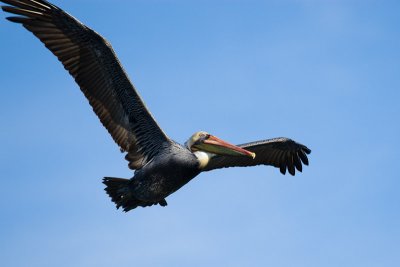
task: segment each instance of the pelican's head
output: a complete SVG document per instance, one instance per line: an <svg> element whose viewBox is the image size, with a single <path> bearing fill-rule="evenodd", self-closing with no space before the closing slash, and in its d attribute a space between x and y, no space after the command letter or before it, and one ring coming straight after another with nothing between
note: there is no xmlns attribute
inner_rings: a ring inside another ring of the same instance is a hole
<svg viewBox="0 0 400 267"><path fill-rule="evenodd" d="M203 131L199 131L192 135L189 139L185 144L188 149L192 152L201 151L219 155L236 156L246 156L250 157L254 159L256 154L250 151L249 151L242 148L228 143L208 133Z"/></svg>

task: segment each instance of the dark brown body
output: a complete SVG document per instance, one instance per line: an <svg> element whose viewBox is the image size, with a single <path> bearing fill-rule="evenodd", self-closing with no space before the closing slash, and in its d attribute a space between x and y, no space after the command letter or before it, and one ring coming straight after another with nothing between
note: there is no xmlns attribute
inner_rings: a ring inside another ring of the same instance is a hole
<svg viewBox="0 0 400 267"><path fill-rule="evenodd" d="M129 180L128 179L112 178L106 177L103 182L107 185L106 191L117 205L117 207L122 207L126 212L139 206L143 207L158 204L163 206L167 205L165 198L179 189L200 173L199 163L195 155L186 148L179 144L174 142L173 144L165 148L143 167L135 172L134 177Z"/></svg>

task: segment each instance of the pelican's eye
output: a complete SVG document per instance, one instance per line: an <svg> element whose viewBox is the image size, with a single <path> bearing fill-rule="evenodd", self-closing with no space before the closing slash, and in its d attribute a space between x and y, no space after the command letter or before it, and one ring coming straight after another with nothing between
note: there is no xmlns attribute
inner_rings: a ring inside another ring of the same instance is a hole
<svg viewBox="0 0 400 267"><path fill-rule="evenodd" d="M205 133L201 133L199 136L199 141L204 141L208 139L209 139L210 135L210 134Z"/></svg>

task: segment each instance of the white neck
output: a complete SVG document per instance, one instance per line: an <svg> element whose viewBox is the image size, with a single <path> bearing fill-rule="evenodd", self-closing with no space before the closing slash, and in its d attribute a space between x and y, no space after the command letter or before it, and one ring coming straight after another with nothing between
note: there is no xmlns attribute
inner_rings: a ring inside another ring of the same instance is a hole
<svg viewBox="0 0 400 267"><path fill-rule="evenodd" d="M202 169L206 167L209 162L210 158L214 156L214 154L202 151L196 151L192 153L197 157L197 158L199 162L199 168Z"/></svg>

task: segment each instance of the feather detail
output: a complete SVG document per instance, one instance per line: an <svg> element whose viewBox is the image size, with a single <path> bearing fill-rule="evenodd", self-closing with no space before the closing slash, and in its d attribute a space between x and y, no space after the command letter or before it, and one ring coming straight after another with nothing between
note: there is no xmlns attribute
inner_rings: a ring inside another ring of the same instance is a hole
<svg viewBox="0 0 400 267"><path fill-rule="evenodd" d="M120 146L121 151L127 151L130 169L139 169L158 153L158 149L170 141L157 124L139 96L126 74L111 46L104 38L56 6L44 0L0 0L11 6L2 6L3 11L19 16L7 17L9 21L22 24L25 28L33 33L61 62L66 70L73 76L95 112L116 143Z"/></svg>

